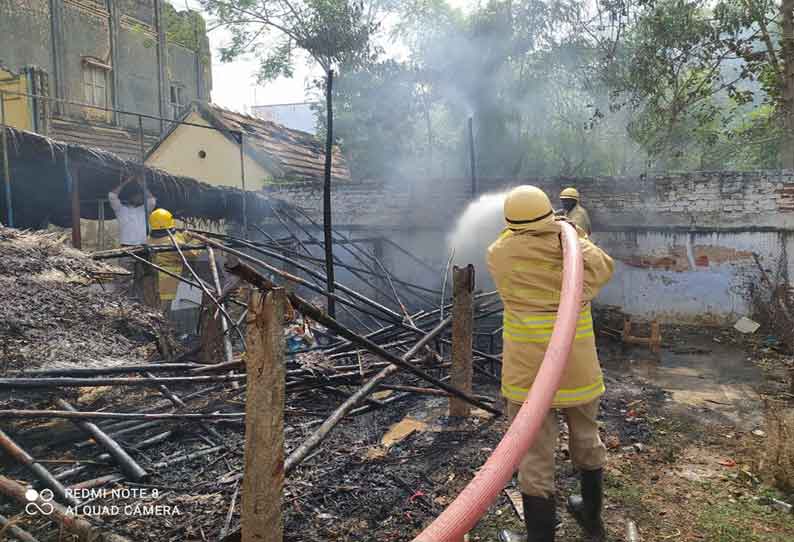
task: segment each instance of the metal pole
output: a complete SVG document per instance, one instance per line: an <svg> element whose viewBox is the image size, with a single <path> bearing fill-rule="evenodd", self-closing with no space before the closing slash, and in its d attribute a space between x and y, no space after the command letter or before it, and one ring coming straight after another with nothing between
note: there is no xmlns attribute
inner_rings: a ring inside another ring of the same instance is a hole
<svg viewBox="0 0 794 542"><path fill-rule="evenodd" d="M7 138L7 130L5 116L5 93L0 90L0 126L2 130L2 151L5 185L5 194L7 210L7 225L14 228L10 172L10 159L8 151Z"/></svg>
<svg viewBox="0 0 794 542"><path fill-rule="evenodd" d="M98 242L99 250L104 250L105 246L105 218L104 211L105 209L104 200L100 199L98 201Z"/></svg>
<svg viewBox="0 0 794 542"><path fill-rule="evenodd" d="M246 190L245 177L244 154L244 135L242 131L240 133L240 161L241 175L242 197L242 208L243 230L243 238L247 240L248 234L248 223L247 216L246 197L247 195Z"/></svg>
<svg viewBox="0 0 794 542"><path fill-rule="evenodd" d="M149 215L147 191L147 185L144 161L145 163L145 146L142 116L138 114L139 145L139 149L141 165L141 187L143 191L143 202L145 217L146 217L145 224L147 238L149 234L149 226L148 219Z"/></svg>
<svg viewBox="0 0 794 542"><path fill-rule="evenodd" d="M473 129L473 117L468 117L468 133L469 143L470 165L471 185L472 197L476 197L477 191L476 166L475 159L475 153Z"/></svg>
<svg viewBox="0 0 794 542"><path fill-rule="evenodd" d="M334 269L333 254L331 182L332 174L333 130L332 89L333 81L333 70L329 68L327 72L326 89L326 135L323 196L323 222L325 257L327 283L327 313L335 319L334 281Z"/></svg>

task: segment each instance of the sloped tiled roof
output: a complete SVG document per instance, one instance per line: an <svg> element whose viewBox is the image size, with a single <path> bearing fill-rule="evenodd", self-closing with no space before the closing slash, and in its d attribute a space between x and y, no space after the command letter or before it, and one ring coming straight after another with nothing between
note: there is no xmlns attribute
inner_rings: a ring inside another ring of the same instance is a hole
<svg viewBox="0 0 794 542"><path fill-rule="evenodd" d="M325 157L324 142L308 133L288 128L280 124L238 113L210 104L195 104L192 110L199 112L203 118L216 127L224 129L227 136L233 137L232 132L241 132L245 134L246 152L266 169L272 173L276 181L285 183L296 182L322 183L324 178ZM334 147L332 169L332 179L336 182L351 182L351 177L347 162L338 147Z"/></svg>

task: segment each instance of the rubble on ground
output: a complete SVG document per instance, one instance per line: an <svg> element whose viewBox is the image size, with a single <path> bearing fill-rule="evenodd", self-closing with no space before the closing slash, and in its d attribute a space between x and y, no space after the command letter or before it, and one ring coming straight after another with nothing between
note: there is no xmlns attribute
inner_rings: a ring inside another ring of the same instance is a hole
<svg viewBox="0 0 794 542"><path fill-rule="evenodd" d="M65 245L61 234L23 231L0 227L0 289L3 293L3 301L0 305L0 371L76 366L82 367L112 364L147 357L156 338L167 328L162 315L122 296L109 294L105 289L108 279L128 273L121 268L95 261L88 255Z"/></svg>

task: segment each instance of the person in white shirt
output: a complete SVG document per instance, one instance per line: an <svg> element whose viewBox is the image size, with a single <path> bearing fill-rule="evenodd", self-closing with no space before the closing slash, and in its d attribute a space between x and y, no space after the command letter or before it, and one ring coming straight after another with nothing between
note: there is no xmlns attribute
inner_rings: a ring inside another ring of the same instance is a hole
<svg viewBox="0 0 794 542"><path fill-rule="evenodd" d="M145 196L142 185L139 190L126 190L124 196L121 196L122 191L130 182L137 181L140 186L140 180L135 177L128 177L112 191L108 193L109 202L118 220L119 226L119 241L122 246L133 246L147 243L147 210L152 211L156 206L156 198L146 191ZM146 200L146 205L144 205L144 196Z"/></svg>

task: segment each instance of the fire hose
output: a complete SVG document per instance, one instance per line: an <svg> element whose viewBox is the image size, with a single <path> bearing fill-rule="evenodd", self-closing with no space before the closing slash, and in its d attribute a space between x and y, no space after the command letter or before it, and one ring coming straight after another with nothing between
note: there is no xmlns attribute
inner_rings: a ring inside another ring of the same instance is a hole
<svg viewBox="0 0 794 542"><path fill-rule="evenodd" d="M583 260L577 234L574 227L564 222L559 222L562 229L563 267L561 298L552 335L540 368L526 399L502 440L489 458L471 481L458 496L413 542L461 542L485 513L512 477L522 458L532 445L549 410L563 374L575 335L581 304L583 273Z"/></svg>

